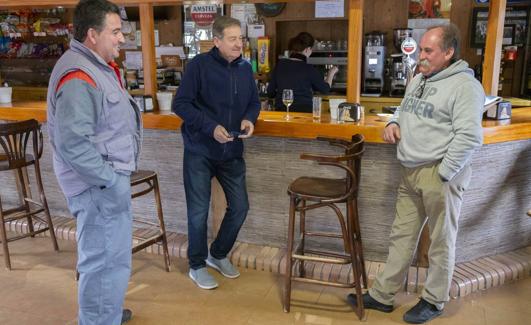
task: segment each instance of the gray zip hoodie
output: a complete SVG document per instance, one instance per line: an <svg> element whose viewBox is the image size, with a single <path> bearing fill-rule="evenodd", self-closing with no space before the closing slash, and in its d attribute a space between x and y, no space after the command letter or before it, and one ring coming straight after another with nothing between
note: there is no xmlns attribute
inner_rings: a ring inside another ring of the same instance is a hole
<svg viewBox="0 0 531 325"><path fill-rule="evenodd" d="M416 75L408 86L404 97L399 108L390 123L396 123L400 126L401 138L398 144L397 155L400 162L406 167L412 168L440 160L439 175L446 180L451 180L469 161L474 150L482 145L483 138L481 122L485 95L482 86L473 76L473 72L465 61L459 60L440 72L426 79L421 98L416 98L420 93L424 77L420 74Z"/></svg>

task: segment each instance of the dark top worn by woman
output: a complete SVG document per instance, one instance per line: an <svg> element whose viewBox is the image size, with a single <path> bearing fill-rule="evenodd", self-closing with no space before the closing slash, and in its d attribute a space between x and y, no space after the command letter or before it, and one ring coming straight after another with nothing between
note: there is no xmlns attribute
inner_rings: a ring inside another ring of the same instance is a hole
<svg viewBox="0 0 531 325"><path fill-rule="evenodd" d="M275 98L275 109L286 109L282 102L282 95L283 89L293 89L294 101L290 107L290 111L297 112L312 112L312 101L313 91L317 91L325 94L330 92L330 86L324 79L322 74L314 67L306 63L306 56L298 54L292 54L289 59L280 59L278 62L271 75L267 91L270 98ZM296 61L290 58L296 58Z"/></svg>

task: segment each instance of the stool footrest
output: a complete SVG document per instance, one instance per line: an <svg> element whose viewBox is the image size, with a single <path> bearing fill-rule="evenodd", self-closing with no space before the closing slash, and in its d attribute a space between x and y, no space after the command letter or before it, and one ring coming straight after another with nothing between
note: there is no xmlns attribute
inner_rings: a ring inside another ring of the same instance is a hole
<svg viewBox="0 0 531 325"><path fill-rule="evenodd" d="M40 202L34 200L30 198L24 198L24 200L30 203L32 203L38 206L43 207L43 204Z"/></svg>
<svg viewBox="0 0 531 325"><path fill-rule="evenodd" d="M42 208L35 210L31 210L28 212L24 211L26 210L20 211L13 211L6 215L4 210L4 221L7 222L24 218L29 217L42 212L44 211L44 208Z"/></svg>
<svg viewBox="0 0 531 325"><path fill-rule="evenodd" d="M152 226L157 227L161 226L157 223L146 220L142 220L136 219L133 218L133 223L138 223Z"/></svg>
<svg viewBox="0 0 531 325"><path fill-rule="evenodd" d="M300 260L309 261L328 263L339 264L347 264L351 263L350 258L344 258L328 257L310 256L298 254L294 254L293 253L292 258Z"/></svg>
<svg viewBox="0 0 531 325"><path fill-rule="evenodd" d="M351 288L355 287L355 283L345 283L326 281L320 280L307 278L295 277L291 277L291 280L294 281L306 283L324 285L337 287L342 288Z"/></svg>
<svg viewBox="0 0 531 325"><path fill-rule="evenodd" d="M343 238L342 234L325 232L305 232L305 235L308 236L320 237L337 238Z"/></svg>
<svg viewBox="0 0 531 325"><path fill-rule="evenodd" d="M144 240L141 242L133 246L132 251L132 253L135 253L162 240L163 239L163 235L161 234L159 234L157 235Z"/></svg>
<svg viewBox="0 0 531 325"><path fill-rule="evenodd" d="M51 228L48 227L46 227L35 231L22 234L17 236L11 237L7 239L7 242L10 242L18 240L24 238L36 235L43 232L47 231Z"/></svg>

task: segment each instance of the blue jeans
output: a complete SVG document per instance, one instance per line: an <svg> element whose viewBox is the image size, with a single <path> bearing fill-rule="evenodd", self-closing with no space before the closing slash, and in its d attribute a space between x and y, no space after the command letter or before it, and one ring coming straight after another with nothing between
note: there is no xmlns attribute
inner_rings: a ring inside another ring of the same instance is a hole
<svg viewBox="0 0 531 325"><path fill-rule="evenodd" d="M67 198L69 208L77 222L76 236L78 256L77 269L80 275L78 285L79 325L121 325L122 309L131 271L132 227L131 198L130 176L119 174L119 178L113 187L104 189L94 186L75 196Z"/></svg>
<svg viewBox="0 0 531 325"><path fill-rule="evenodd" d="M220 259L225 258L232 248L249 209L248 197L246 187L245 174L246 170L244 158L236 158L228 160L213 160L201 155L185 150L184 155L183 172L187 206L188 226L188 256L190 269L198 269L206 266L206 259L208 255L207 232L207 222L210 204L211 186L211 180L215 176L221 185L225 194L227 202L227 209L218 233L210 248L210 254L215 258Z"/></svg>

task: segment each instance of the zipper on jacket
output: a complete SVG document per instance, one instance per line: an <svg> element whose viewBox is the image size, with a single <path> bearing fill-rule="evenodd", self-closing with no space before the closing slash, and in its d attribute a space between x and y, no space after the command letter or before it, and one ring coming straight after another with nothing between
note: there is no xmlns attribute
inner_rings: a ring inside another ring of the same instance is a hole
<svg viewBox="0 0 531 325"><path fill-rule="evenodd" d="M227 67L229 72L230 78L230 88L229 92L230 100L228 122L227 128L229 128L228 132L230 132L231 122L232 119L231 116L233 101L232 91L233 83L233 75L230 63L228 63ZM225 157L226 152L228 145L228 143L225 143L223 147L223 152L222 156Z"/></svg>

